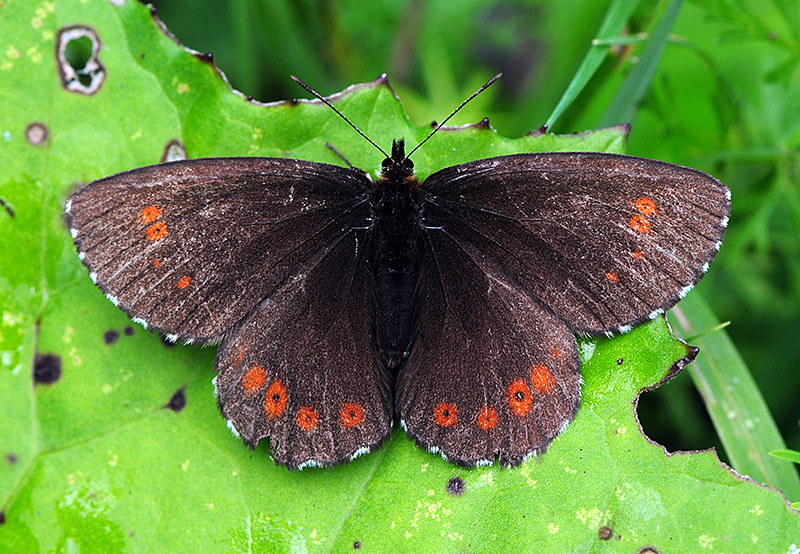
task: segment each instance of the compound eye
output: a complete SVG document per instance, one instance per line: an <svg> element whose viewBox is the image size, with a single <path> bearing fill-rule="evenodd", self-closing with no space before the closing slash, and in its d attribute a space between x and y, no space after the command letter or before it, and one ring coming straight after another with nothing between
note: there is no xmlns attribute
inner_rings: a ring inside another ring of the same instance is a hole
<svg viewBox="0 0 800 554"><path fill-rule="evenodd" d="M404 167L409 168L407 169L412 169L414 168L414 164L412 160L407 158L404 161Z"/></svg>
<svg viewBox="0 0 800 554"><path fill-rule="evenodd" d="M383 160L381 165L383 169L385 169L389 167L393 164L393 160L392 159L387 157Z"/></svg>

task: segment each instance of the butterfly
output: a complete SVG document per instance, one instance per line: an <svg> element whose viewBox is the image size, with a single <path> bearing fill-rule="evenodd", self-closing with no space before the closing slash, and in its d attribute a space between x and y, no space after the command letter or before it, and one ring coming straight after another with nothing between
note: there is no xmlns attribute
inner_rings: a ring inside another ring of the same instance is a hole
<svg viewBox="0 0 800 554"><path fill-rule="evenodd" d="M389 437L395 419L418 444L460 465L516 465L545 449L573 418L580 404L580 361L575 335L621 334L671 308L702 277L721 246L730 211L730 191L715 178L693 169L638 157L590 152L516 154L483 159L441 169L420 182L402 140L395 140L376 180L360 169L295 159L242 157L182 160L131 170L90 183L70 196L64 213L78 252L93 281L135 321L183 342L219 343L214 381L220 410L233 432L251 447L268 437L273 460L291 469L338 464L374 449Z"/></svg>

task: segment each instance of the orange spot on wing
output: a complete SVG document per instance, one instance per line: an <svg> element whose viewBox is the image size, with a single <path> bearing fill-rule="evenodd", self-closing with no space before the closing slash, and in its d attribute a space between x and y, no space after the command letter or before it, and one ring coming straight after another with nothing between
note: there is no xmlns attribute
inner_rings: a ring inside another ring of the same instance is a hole
<svg viewBox="0 0 800 554"><path fill-rule="evenodd" d="M152 263L154 267L160 267L161 263L161 261L157 259L154 259Z"/></svg>
<svg viewBox="0 0 800 554"><path fill-rule="evenodd" d="M476 419L476 422L479 428L483 430L488 430L494 428L498 421L498 416L494 407L484 406L480 411Z"/></svg>
<svg viewBox="0 0 800 554"><path fill-rule="evenodd" d="M161 209L157 206L151 205L144 208L140 213L140 219L143 223L148 224L155 222L159 218L161 217L162 213Z"/></svg>
<svg viewBox="0 0 800 554"><path fill-rule="evenodd" d="M458 411L456 405L444 402L440 402L433 410L434 418L437 424L444 427L449 427L455 425L457 422L457 415Z"/></svg>
<svg viewBox="0 0 800 554"><path fill-rule="evenodd" d="M238 343L234 346L232 356L235 362L241 362L244 357L247 350L246 344L238 344Z"/></svg>
<svg viewBox="0 0 800 554"><path fill-rule="evenodd" d="M647 197L641 197L636 201L634 205L636 209L642 213L643 215L650 216L656 213L656 206L655 202L651 199Z"/></svg>
<svg viewBox="0 0 800 554"><path fill-rule="evenodd" d="M644 254L641 251L637 250L633 252L633 256L637 259L642 259L644 258Z"/></svg>
<svg viewBox="0 0 800 554"><path fill-rule="evenodd" d="M556 347L552 347L550 351L550 356L552 359L556 359L562 361L563 361L564 357L564 352Z"/></svg>
<svg viewBox="0 0 800 554"><path fill-rule="evenodd" d="M548 394L552 393L556 382L555 378L547 367L544 364L540 363L535 366L531 366L530 380L531 380L532 389L537 392Z"/></svg>
<svg viewBox="0 0 800 554"><path fill-rule="evenodd" d="M619 282L619 278L617 274L613 272L609 272L605 274L607 278L610 282Z"/></svg>
<svg viewBox="0 0 800 554"><path fill-rule="evenodd" d="M296 417L297 424L305 431L310 431L315 428L316 428L319 422L319 414L313 407L305 406L300 409Z"/></svg>
<svg viewBox="0 0 800 554"><path fill-rule="evenodd" d="M363 409L359 403L344 403L341 407L339 411L340 420L343 427L355 427L361 424L364 418Z"/></svg>
<svg viewBox="0 0 800 554"><path fill-rule="evenodd" d="M509 386L506 391L507 397L507 401L513 415L520 417L527 415L530 411L532 407L533 401L530 390L528 386L523 379L516 379Z"/></svg>
<svg viewBox="0 0 800 554"><path fill-rule="evenodd" d="M650 225L647 219L641 215L636 214L631 217L629 223L630 227L639 233L647 233L650 229Z"/></svg>
<svg viewBox="0 0 800 554"><path fill-rule="evenodd" d="M286 410L287 400L286 387L282 384L281 380L276 380L271 383L266 392L266 397L264 405L265 412L270 419L274 418L282 414Z"/></svg>
<svg viewBox="0 0 800 554"><path fill-rule="evenodd" d="M155 241L159 240L165 237L167 233L167 229L166 225L162 222L156 222L148 227L146 231L146 236L148 240Z"/></svg>
<svg viewBox="0 0 800 554"><path fill-rule="evenodd" d="M180 289L186 288L190 283L191 281L191 277L189 276L185 276L181 277L177 284L177 288Z"/></svg>
<svg viewBox="0 0 800 554"><path fill-rule="evenodd" d="M245 373L242 378L242 386L246 393L250 394L263 388L266 383L266 372L263 367L257 364L253 364Z"/></svg>

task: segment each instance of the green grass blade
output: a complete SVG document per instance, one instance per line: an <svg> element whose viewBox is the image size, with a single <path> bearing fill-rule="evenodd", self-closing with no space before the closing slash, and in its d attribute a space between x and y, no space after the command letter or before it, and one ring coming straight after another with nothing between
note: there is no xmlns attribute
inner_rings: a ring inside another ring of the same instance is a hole
<svg viewBox="0 0 800 554"><path fill-rule="evenodd" d="M596 44L595 41L603 41L609 38L619 36L639 0L614 0L610 6L596 37L566 90L546 122L546 127L551 128L555 122L580 93L589 81L603 61L610 47L606 44Z"/></svg>
<svg viewBox="0 0 800 554"><path fill-rule="evenodd" d="M700 347L701 351L695 362L686 367L705 402L706 407L731 463L736 471L782 491L791 500L800 499L800 480L794 466L769 455L770 451L787 449L784 442L757 386L743 360L725 331L718 331L698 337L719 323L704 300L695 291L687 296L679 305L670 312L670 321L678 336L689 337L692 344Z"/></svg>
<svg viewBox="0 0 800 554"><path fill-rule="evenodd" d="M614 100L609 107L599 125L601 127L629 122L633 119L640 102L647 90L654 75L670 32L674 25L684 0L671 0L640 56L638 61L633 67L623 82Z"/></svg>
<svg viewBox="0 0 800 554"><path fill-rule="evenodd" d="M777 458L790 461L797 464L800 464L800 452L793 450L787 449L782 450L775 450L768 453Z"/></svg>

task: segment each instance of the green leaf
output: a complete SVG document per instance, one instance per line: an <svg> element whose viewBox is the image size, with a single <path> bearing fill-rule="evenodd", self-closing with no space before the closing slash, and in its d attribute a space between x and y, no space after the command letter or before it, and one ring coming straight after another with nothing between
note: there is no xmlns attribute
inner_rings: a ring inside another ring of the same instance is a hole
<svg viewBox="0 0 800 554"><path fill-rule="evenodd" d="M179 48L154 22L147 8L138 3L101 0L44 2L9 0L0 7L0 237L0 491L0 547L11 552L124 551L225 552L352 552L357 542L364 552L527 551L636 551L648 545L663 552L716 551L789 551L800 522L781 495L723 469L713 453L668 454L641 434L634 411L639 392L673 375L689 352L658 319L614 340L582 341L583 404L574 421L545 454L514 469L491 467L465 471L415 447L399 428L381 450L334 469L290 472L271 463L265 442L252 452L230 435L217 409L212 386L214 350L183 346L167 347L158 337L133 324L94 287L77 258L61 216L64 199L77 185L121 170L157 162L170 142L180 140L190 157L213 155L276 155L342 163L324 144L329 141L355 165L374 171L383 157L320 103L258 105L232 93L211 64ZM627 131L622 127L568 136L534 135L507 140L486 127L441 131L414 156L421 177L450 164L507 153L553 150L623 151ZM429 129L410 124L392 90L383 82L352 87L334 102L380 145L404 135L410 144L422 139ZM103 42L98 55L106 81L89 97L62 88L54 54L60 29L83 24ZM34 384L31 369L42 354L59 356L61 377L51 384ZM30 144L25 131L35 122L49 131L43 143ZM165 407L176 393L185 395L186 407L179 411ZM450 494L446 486L453 477L464 481L463 494Z"/></svg>
<svg viewBox="0 0 800 554"><path fill-rule="evenodd" d="M717 325L718 321L696 289L671 311L671 320L679 335L685 337L701 349L701 354L688 370L697 389L701 394L708 412L732 465L738 472L783 491L791 500L800 499L800 480L796 471L793 467L769 456L770 451L785 449L786 445L747 367L724 330L709 331Z"/></svg>

